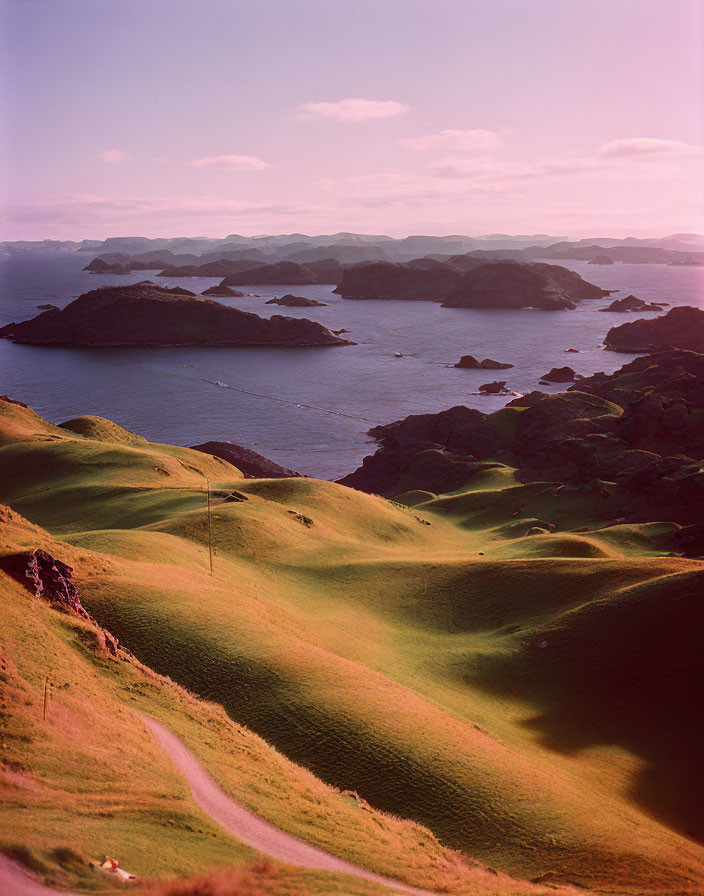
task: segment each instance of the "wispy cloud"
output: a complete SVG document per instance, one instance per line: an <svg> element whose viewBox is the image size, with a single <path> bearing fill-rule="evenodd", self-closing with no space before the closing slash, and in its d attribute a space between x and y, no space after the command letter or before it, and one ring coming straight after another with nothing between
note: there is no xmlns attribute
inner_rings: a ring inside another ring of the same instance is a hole
<svg viewBox="0 0 704 896"><path fill-rule="evenodd" d="M664 157L689 157L702 154L704 147L681 141L665 139L641 137L615 139L600 146L599 155L603 158L641 158Z"/></svg>
<svg viewBox="0 0 704 896"><path fill-rule="evenodd" d="M407 111L408 107L394 100L376 100L361 98L346 98L337 102L312 102L299 105L297 119L304 120L319 118L331 119L344 123L357 123L369 120L385 119L400 116Z"/></svg>
<svg viewBox="0 0 704 896"><path fill-rule="evenodd" d="M130 158L129 154L117 149L111 149L109 150L104 150L98 153L96 157L105 163L110 164L117 164Z"/></svg>
<svg viewBox="0 0 704 896"><path fill-rule="evenodd" d="M241 171L257 171L269 168L270 164L263 160L253 156L235 155L220 155L193 159L190 163L192 167L201 168L213 168L234 170Z"/></svg>
<svg viewBox="0 0 704 896"><path fill-rule="evenodd" d="M436 133L412 138L401 139L398 143L407 149L415 151L425 151L437 149L447 150L458 149L469 151L490 151L498 148L504 144L501 138L495 131L481 129L463 130L446 129Z"/></svg>

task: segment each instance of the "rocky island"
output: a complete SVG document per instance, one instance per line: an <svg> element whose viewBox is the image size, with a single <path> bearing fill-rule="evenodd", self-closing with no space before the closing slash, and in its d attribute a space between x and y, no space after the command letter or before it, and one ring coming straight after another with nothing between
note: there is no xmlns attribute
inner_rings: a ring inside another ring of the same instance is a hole
<svg viewBox="0 0 704 896"><path fill-rule="evenodd" d="M286 295L268 300L265 304L272 304L291 307L302 307L325 306L329 303L322 302L302 296L298 296L290 294L286 294Z"/></svg>
<svg viewBox="0 0 704 896"><path fill-rule="evenodd" d="M478 369L482 370L493 369L509 369L515 365L499 362L492 359L485 359L480 362L473 355L463 355L457 363L453 366L457 368L466 369Z"/></svg>
<svg viewBox="0 0 704 896"><path fill-rule="evenodd" d="M267 320L254 314L225 306L210 299L175 294L146 280L134 285L97 289L80 296L61 311L49 310L28 321L8 324L0 329L0 337L20 343L53 346L121 346L204 345L335 346L352 344L319 324L304 318L297 319L276 315Z"/></svg>
<svg viewBox="0 0 704 896"><path fill-rule="evenodd" d="M467 257L462 268L454 260L443 262L426 259L423 268L413 264L394 264L386 262L359 265L346 269L335 291L345 298L370 299L427 299L441 302L446 307L489 308L537 308L547 310L572 309L582 299L599 299L608 296L611 292L586 281L574 272L560 266L541 263L530 264L516 261L489 262L481 258Z"/></svg>
<svg viewBox="0 0 704 896"><path fill-rule="evenodd" d="M659 312L663 310L661 303L648 303L631 294L621 299L616 299L605 308L599 310L603 312L613 312L626 313L652 311Z"/></svg>
<svg viewBox="0 0 704 896"><path fill-rule="evenodd" d="M444 307L485 308L506 308L510 309L529 308L544 310L574 309L579 301L590 299L599 299L609 295L609 291L586 281L576 273L560 266L540 263L530 264L515 262L497 262L479 266L463 274L444 299Z"/></svg>

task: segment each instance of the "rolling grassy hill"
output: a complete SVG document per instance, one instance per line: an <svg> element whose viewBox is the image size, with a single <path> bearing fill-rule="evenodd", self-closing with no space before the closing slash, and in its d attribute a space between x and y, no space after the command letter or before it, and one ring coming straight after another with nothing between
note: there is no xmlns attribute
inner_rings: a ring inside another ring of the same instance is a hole
<svg viewBox="0 0 704 896"><path fill-rule="evenodd" d="M198 701L138 665L89 659L96 688L105 689L118 711L137 690L142 707L168 721L238 800L290 832L378 872L419 885L460 892L520 892L521 885L485 872L473 859L516 877L631 894L700 892L704 879L700 745L696 738L696 684L702 681L700 642L704 562L664 556L658 545L662 525L615 526L603 532L524 535L547 501L558 500L547 487L517 485L509 468L488 471L479 488L437 497L424 492L404 497L413 507L312 479L244 480L234 467L200 452L148 443L99 418L79 418L56 428L17 404L0 402L0 499L29 520L13 545L41 546L72 565L84 606L148 667L225 710ZM181 874L220 864L222 833L201 856L179 865ZM45 850L48 826L39 812L18 839ZM212 483L214 570L209 576L205 477ZM143 862L154 875L166 871L130 848L129 823L124 821L125 865ZM351 789L388 816L358 811L332 788ZM36 668L45 662L46 636L28 634L11 642L34 645ZM145 790L155 786L139 768L133 774ZM139 735L130 733L130 749L140 754ZM314 788L318 803L305 803L306 788ZM76 636L65 632L64 642L74 653ZM126 686L129 675L153 684ZM51 625L71 629L64 616Z"/></svg>

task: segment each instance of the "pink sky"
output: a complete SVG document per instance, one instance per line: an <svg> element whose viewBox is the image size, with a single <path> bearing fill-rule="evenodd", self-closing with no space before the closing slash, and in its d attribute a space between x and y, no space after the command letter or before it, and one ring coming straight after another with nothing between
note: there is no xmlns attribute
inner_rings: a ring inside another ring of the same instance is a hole
<svg viewBox="0 0 704 896"><path fill-rule="evenodd" d="M322 0L200 0L100 0L1 0L7 44L1 69L5 83L2 191L6 210L2 239L75 239L125 235L161 236L354 231L403 235L410 233L544 233L572 236L644 236L687 231L704 232L704 73L702 63L703 3L696 0L393 0L327 3Z"/></svg>

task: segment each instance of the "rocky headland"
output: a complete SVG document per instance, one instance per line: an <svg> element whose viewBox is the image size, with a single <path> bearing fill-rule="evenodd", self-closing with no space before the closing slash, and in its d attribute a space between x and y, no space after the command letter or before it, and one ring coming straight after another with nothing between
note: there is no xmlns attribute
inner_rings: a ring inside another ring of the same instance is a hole
<svg viewBox="0 0 704 896"><path fill-rule="evenodd" d="M673 307L667 314L659 318L643 319L625 323L610 329L604 341L607 348L618 351L629 352L648 352L666 349L684 349L696 352L704 352L704 310L688 306Z"/></svg>
<svg viewBox="0 0 704 896"><path fill-rule="evenodd" d="M537 391L510 401L506 408L488 415L461 405L436 414L415 415L368 431L380 446L357 470L340 480L345 485L391 497L413 490L448 492L470 483L473 476L493 465L512 471L518 483L540 489L549 499L543 511L550 521L576 518L596 527L622 522L642 523L664 520L685 527L675 533L682 551L704 550L704 353L670 350L638 358L611 375L601 373L582 379L563 393L552 395ZM515 498L517 517L523 507L520 486Z"/></svg>
<svg viewBox="0 0 704 896"><path fill-rule="evenodd" d="M216 441L210 441L198 445L190 446L196 450L218 457L230 463L241 471L246 478L256 479L263 478L282 478L299 477L301 474L278 464L251 449L230 442Z"/></svg>

